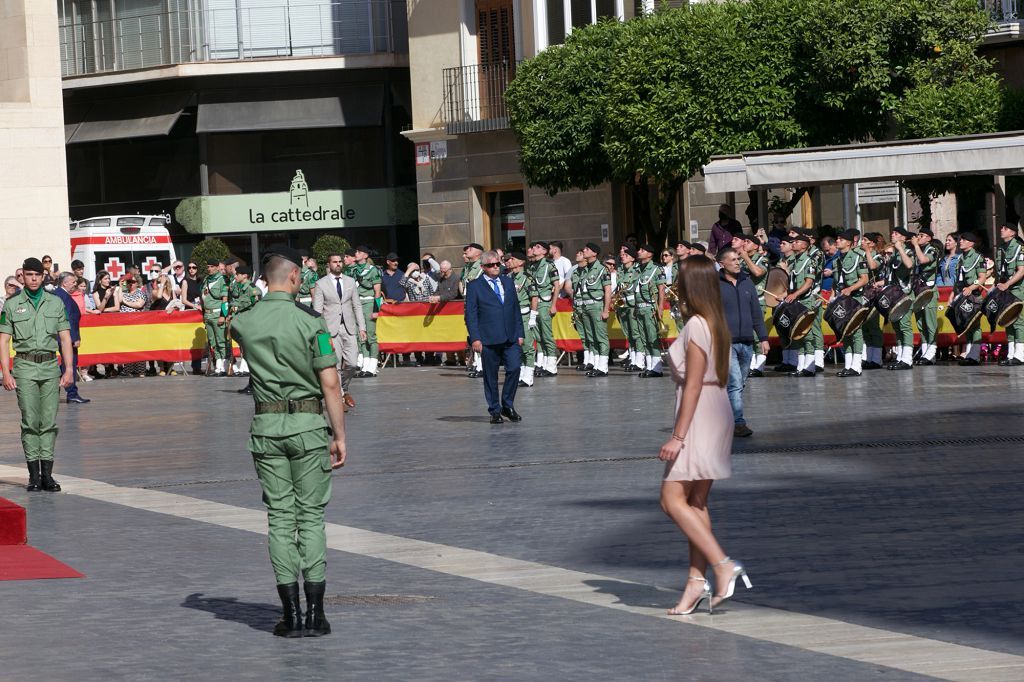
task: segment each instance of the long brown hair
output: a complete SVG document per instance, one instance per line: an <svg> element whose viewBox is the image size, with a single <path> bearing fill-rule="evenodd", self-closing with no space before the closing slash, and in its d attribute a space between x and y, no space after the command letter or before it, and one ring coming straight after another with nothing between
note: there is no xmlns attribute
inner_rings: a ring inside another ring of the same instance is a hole
<svg viewBox="0 0 1024 682"><path fill-rule="evenodd" d="M712 338L712 354L719 386L726 387L728 380L731 350L731 335L725 317L721 296L718 273L712 261L702 254L685 258L681 263L676 283L680 309L684 317L701 316L707 322Z"/></svg>

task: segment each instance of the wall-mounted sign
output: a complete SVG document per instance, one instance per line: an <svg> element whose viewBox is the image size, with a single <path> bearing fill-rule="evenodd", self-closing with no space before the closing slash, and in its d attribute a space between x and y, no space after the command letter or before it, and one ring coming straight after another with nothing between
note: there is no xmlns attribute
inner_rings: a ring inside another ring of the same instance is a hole
<svg viewBox="0 0 1024 682"><path fill-rule="evenodd" d="M442 160L447 158L447 140L441 140L430 142L430 152L431 160Z"/></svg>
<svg viewBox="0 0 1024 682"><path fill-rule="evenodd" d="M389 226L415 223L417 219L416 189L410 187L351 190L333 190L311 191L303 173L299 169L293 178L287 192L193 197L182 200L175 210L175 218L188 232L198 234L219 234L267 231Z"/></svg>
<svg viewBox="0 0 1024 682"><path fill-rule="evenodd" d="M881 181L877 182L866 182L857 184L857 201L861 204L890 203L898 203L900 197L899 184L895 181Z"/></svg>
<svg viewBox="0 0 1024 682"><path fill-rule="evenodd" d="M430 165L431 161L430 144L426 142L416 143L415 149L416 151L416 165L421 166Z"/></svg>
<svg viewBox="0 0 1024 682"><path fill-rule="evenodd" d="M688 241L697 241L699 236L699 222L696 220L689 220L689 237Z"/></svg>

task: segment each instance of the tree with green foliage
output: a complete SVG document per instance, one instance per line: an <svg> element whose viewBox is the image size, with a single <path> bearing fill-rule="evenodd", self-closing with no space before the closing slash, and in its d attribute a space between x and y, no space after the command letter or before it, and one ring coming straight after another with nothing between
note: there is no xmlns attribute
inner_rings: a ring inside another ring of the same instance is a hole
<svg viewBox="0 0 1024 682"><path fill-rule="evenodd" d="M332 254L341 254L350 248L349 242L345 239L339 236L331 234L323 234L312 245L311 252L318 265L318 274L325 277L327 264L328 256Z"/></svg>
<svg viewBox="0 0 1024 682"><path fill-rule="evenodd" d="M199 266L199 276L201 280L205 275L205 265L209 259L226 260L231 256L230 250L224 241L217 238L208 237L204 239L195 246L191 255L191 260Z"/></svg>

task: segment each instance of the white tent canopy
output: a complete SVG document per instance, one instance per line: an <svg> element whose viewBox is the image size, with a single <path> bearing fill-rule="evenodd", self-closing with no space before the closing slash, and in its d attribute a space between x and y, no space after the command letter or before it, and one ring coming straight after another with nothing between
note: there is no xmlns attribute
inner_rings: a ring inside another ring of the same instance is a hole
<svg viewBox="0 0 1024 682"><path fill-rule="evenodd" d="M1024 131L1011 133L850 145L833 147L767 151L715 158L703 168L706 193L736 192L757 189L962 175L1004 175L1024 172Z"/></svg>

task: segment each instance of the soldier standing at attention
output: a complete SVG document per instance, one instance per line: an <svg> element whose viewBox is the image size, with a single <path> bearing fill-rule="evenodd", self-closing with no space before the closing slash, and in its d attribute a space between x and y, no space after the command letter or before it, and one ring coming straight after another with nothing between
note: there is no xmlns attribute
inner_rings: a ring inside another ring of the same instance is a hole
<svg viewBox="0 0 1024 682"><path fill-rule="evenodd" d="M6 300L0 315L0 358L10 358L11 339L16 353L12 370L3 372L3 388L16 391L18 407L21 413L21 438L29 474L26 490L56 492L62 489L52 477L55 443L58 432L56 421L59 399L59 389L72 385L74 366L70 360L74 353L65 306L61 300L43 290L44 270L41 260L29 257L22 265L24 288ZM66 366L62 375L55 356L58 346Z"/></svg>
<svg viewBox="0 0 1024 682"><path fill-rule="evenodd" d="M856 230L847 229L836 236L836 243L842 255L837 259L833 269L834 275L833 295L849 296L862 305L867 305L863 293L869 281L869 272L864 254L858 249L853 248L853 243L857 236ZM843 377L862 376L862 357L864 341L863 332L858 328L855 332L846 335L843 340L845 368L837 372L836 376Z"/></svg>
<svg viewBox="0 0 1024 682"><path fill-rule="evenodd" d="M575 371L583 371L588 372L593 369L593 365L587 363L588 353L590 342L587 335L587 329L583 322L581 303L582 299L574 295L570 295L572 309L571 322L581 341L582 350L579 355L585 359L574 367ZM574 261L575 265L571 269L568 277L563 282L563 289L567 294L577 291L582 273L587 264L582 250L578 250L575 254Z"/></svg>
<svg viewBox="0 0 1024 682"><path fill-rule="evenodd" d="M357 283L357 291L363 312L366 329L366 336L365 340L360 336L357 377L376 377L378 372L378 346L376 333L377 313L381 296L381 274L379 268L368 261L370 249L367 245L357 246L354 253L355 261L351 267L350 274Z"/></svg>
<svg viewBox="0 0 1024 682"><path fill-rule="evenodd" d="M770 266L767 256L763 252L759 238L754 235L742 235L733 239L733 247L741 257L743 269L751 279L757 292L763 320L766 303L764 293ZM763 377L767 356L762 350L761 342L769 339L755 339L754 352L747 377ZM757 333L755 324L755 338Z"/></svg>
<svg viewBox="0 0 1024 682"><path fill-rule="evenodd" d="M534 367L535 359L534 336L536 320L538 314L534 306L536 300L536 296L531 279L524 270L528 255L514 250L508 256L506 263L517 294L519 308L522 318L524 333L524 337L522 345L522 362L518 387L531 387L534 383Z"/></svg>
<svg viewBox="0 0 1024 682"><path fill-rule="evenodd" d="M228 320L229 339L231 336L232 322L235 316L251 308L261 297L260 290L253 285L250 280L252 270L249 266L238 265L231 286L232 295L230 297L231 315ZM235 365L234 376L248 376L249 372L248 364L244 357L244 353L240 353ZM240 392L251 393L251 383Z"/></svg>
<svg viewBox="0 0 1024 682"><path fill-rule="evenodd" d="M865 344L865 351L862 357L862 369L867 370L881 369L884 347L884 325L880 315L873 311L867 318L862 328ZM869 269L869 280L874 281L882 279L884 271L883 265L884 259L884 254L878 252L876 244L873 238L877 233L866 233L859 242Z"/></svg>
<svg viewBox="0 0 1024 682"><path fill-rule="evenodd" d="M907 239L913 240L914 234L903 228L896 227L891 234L893 251L886 265L886 284L899 286L906 296L912 296L912 274L916 265L911 248L907 244ZM885 367L890 370L911 370L913 366L913 338L912 315L908 313L898 320L890 320L896 339L896 360Z"/></svg>
<svg viewBox="0 0 1024 682"><path fill-rule="evenodd" d="M221 270L222 264L219 260L211 259L207 261L208 274L202 285L202 301L204 324L209 346L212 351L215 364L213 372L208 371L208 375L221 377L226 375L226 318L228 311L228 300L229 294L228 285L224 275Z"/></svg>
<svg viewBox="0 0 1024 682"><path fill-rule="evenodd" d="M938 307L937 277L940 260L941 245L934 241L933 234L929 228L921 228L916 236L911 240L917 265L917 277L933 291L932 299L926 307L915 313L921 344L920 358L914 363L921 365L935 365L934 359L937 351Z"/></svg>
<svg viewBox="0 0 1024 682"><path fill-rule="evenodd" d="M303 265L301 271L301 282L297 300L305 305L310 305L312 301L312 290L319 278L318 269L318 264L315 258L310 256L302 256Z"/></svg>
<svg viewBox="0 0 1024 682"><path fill-rule="evenodd" d="M321 316L295 300L301 284L300 257L292 248L271 246L262 262L269 292L258 304L239 314L234 323L235 334L250 363L255 406L248 447L251 451L268 513L268 547L284 615L272 632L281 637L323 636L332 632L322 607L325 592L326 546L324 512L331 495L331 471L346 462L345 427L336 358L329 333ZM301 572L306 598L306 617L303 623L298 582Z"/></svg>
<svg viewBox="0 0 1024 682"><path fill-rule="evenodd" d="M642 364L642 371L638 374L638 378L659 378L663 376L659 324L664 303L665 291L665 283L662 277L662 271L652 260L654 253L653 247L647 243L637 247L637 253L640 263L636 277L635 291L636 303L633 309L633 317L637 332Z"/></svg>
<svg viewBox="0 0 1024 682"><path fill-rule="evenodd" d="M998 283L995 287L1002 291L1009 291L1019 300L1024 300L1024 243L1018 237L1017 224L1006 223L999 229L1003 245L998 249L995 265ZM1019 366L1024 364L1024 315L1020 315L1011 326L1005 329L1008 345L1007 359L999 361L1000 366Z"/></svg>
<svg viewBox="0 0 1024 682"><path fill-rule="evenodd" d="M577 284L573 291L574 300L578 299L580 313L589 346L590 363L587 363L587 347L584 348L584 362L593 366L585 375L592 378L607 376L610 347L607 328L607 320L610 314L611 285L610 275L605 267L598 259L600 248L596 243L587 243L582 250L586 265L579 269Z"/></svg>
<svg viewBox="0 0 1024 682"><path fill-rule="evenodd" d="M957 274L953 289L950 295L950 306L953 300L958 294L966 296L974 295L979 290L983 290L983 284L986 278L987 271L984 257L974 249L978 238L971 232L965 232L960 235L961 258L958 265ZM976 366L980 364L980 356L982 335L980 323L967 336L966 356L957 363L961 366Z"/></svg>
<svg viewBox="0 0 1024 682"><path fill-rule="evenodd" d="M636 265L637 250L627 244L620 247L620 260L622 267L619 273L616 294L621 297L622 304L615 310L629 347L629 360L623 367L623 372L632 372L641 371L645 362L638 349L640 345L639 335L634 317L634 309L636 301L636 295L635 288L639 270Z"/></svg>
<svg viewBox="0 0 1024 682"><path fill-rule="evenodd" d="M545 377L556 376L558 354L552 325L560 288L560 275L554 262L548 257L549 247L547 243L542 241L534 241L529 247L526 254L530 261L526 271L534 291L535 300L533 306L536 314L531 316L531 324L535 324L534 336L538 346L535 363L537 367L536 376Z"/></svg>
<svg viewBox="0 0 1024 682"><path fill-rule="evenodd" d="M789 295L784 299L788 303L797 301L816 316L808 334L800 341L790 345L798 351L797 369L789 374L796 377L812 377L816 375L815 350L817 346L817 337L821 336L822 332L817 312L820 302L818 297L820 277L817 260L808 253L811 244L809 236L802 231L791 237L792 246L795 257L791 265L789 281Z"/></svg>

